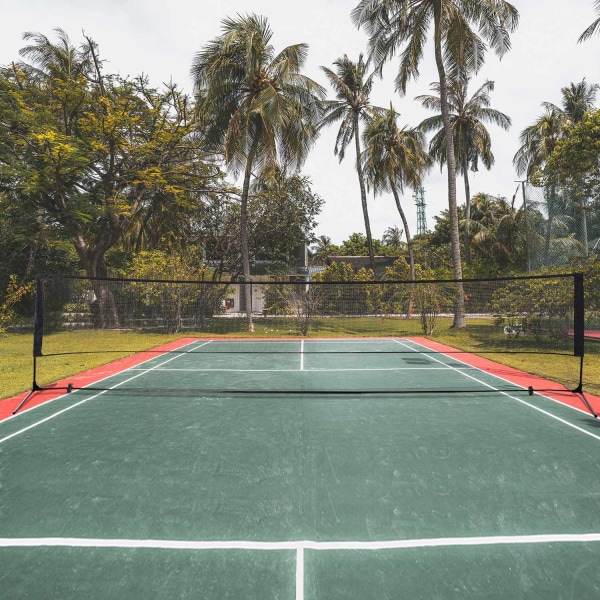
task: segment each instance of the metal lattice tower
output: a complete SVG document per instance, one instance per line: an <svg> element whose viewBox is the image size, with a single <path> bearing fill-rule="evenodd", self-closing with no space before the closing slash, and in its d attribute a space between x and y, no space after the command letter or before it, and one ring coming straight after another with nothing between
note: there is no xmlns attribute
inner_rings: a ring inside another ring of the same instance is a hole
<svg viewBox="0 0 600 600"><path fill-rule="evenodd" d="M413 193L413 198L414 198L417 210L417 234L423 234L427 233L426 213L425 208L426 208L425 199L425 191L423 187L421 187Z"/></svg>

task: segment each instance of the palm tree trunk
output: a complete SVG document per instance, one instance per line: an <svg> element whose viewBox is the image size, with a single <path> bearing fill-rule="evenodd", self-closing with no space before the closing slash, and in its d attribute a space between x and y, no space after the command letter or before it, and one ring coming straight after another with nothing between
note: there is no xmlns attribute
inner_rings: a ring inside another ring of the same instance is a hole
<svg viewBox="0 0 600 600"><path fill-rule="evenodd" d="M551 185L548 191L547 202L548 217L545 235L544 256L544 265L546 268L550 267L550 250L555 206L556 194L556 189L555 185Z"/></svg>
<svg viewBox="0 0 600 600"><path fill-rule="evenodd" d="M444 127L446 144L449 214L450 219L451 250L453 263L454 279L462 280L462 272L456 191L456 165L453 138L449 115L447 81L443 61L441 43L441 16L439 7L436 3L434 18L435 22L434 41L436 63L439 75L441 110ZM463 329L466 325L464 307L464 291L461 280L456 284L456 291L453 327Z"/></svg>
<svg viewBox="0 0 600 600"><path fill-rule="evenodd" d="M254 332L254 327L252 315L252 290L250 282L250 266L247 229L248 217L248 201L252 164L257 146L257 141L256 137L252 144L247 160L244 176L240 207L240 240L242 260L243 279L244 277L243 289L248 330L250 332Z"/></svg>
<svg viewBox="0 0 600 600"><path fill-rule="evenodd" d="M464 240L464 249L465 263L470 265L470 224L469 226L471 208L470 185L468 175L468 164L466 158L464 158L462 167L465 191L465 217Z"/></svg>
<svg viewBox="0 0 600 600"><path fill-rule="evenodd" d="M400 199L397 188L392 179L390 179L391 188L399 214L401 218L406 236L407 244L407 248L409 260L410 274L411 281L415 281L415 266L412 239L409 230L408 222L400 202Z"/></svg>
<svg viewBox="0 0 600 600"><path fill-rule="evenodd" d="M373 244L368 211L366 189L360 159L361 154L358 115L358 113L355 117L354 131L355 135L356 163L356 167L359 180L362 208L365 225L370 264L370 268L374 271L375 267Z"/></svg>

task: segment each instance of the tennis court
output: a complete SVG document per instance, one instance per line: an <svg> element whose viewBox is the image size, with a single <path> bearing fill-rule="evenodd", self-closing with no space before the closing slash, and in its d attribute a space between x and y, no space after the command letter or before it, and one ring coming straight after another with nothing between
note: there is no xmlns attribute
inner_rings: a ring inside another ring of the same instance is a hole
<svg viewBox="0 0 600 600"><path fill-rule="evenodd" d="M597 598L600 594L600 427L589 413L569 407L472 366L459 355L434 353L411 338L329 340L195 340L173 353L156 353L145 362L105 378L90 389L78 389L0 422L0 587L7 598L61 598L346 599Z"/></svg>

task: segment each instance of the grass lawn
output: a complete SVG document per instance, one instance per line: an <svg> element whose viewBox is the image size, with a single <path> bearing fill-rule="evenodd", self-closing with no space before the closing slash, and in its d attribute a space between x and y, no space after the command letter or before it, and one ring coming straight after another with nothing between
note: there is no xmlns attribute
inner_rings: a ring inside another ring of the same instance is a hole
<svg viewBox="0 0 600 600"><path fill-rule="evenodd" d="M299 334L287 319L256 319L254 335L241 331L218 332L215 326L210 334L189 332L171 335L137 332L97 331L75 331L52 334L44 338L44 354L59 352L59 356L43 357L43 373L38 378L37 384L43 385L112 361L165 343L181 337L209 336L214 337L294 337ZM561 354L521 352L531 348L536 341L526 336L509 340L491 320L479 319L465 330L455 331L449 328L450 319L440 319L433 339L442 343L480 355L500 363L574 387L578 381L580 358ZM0 398L6 398L32 388L32 333L5 333L0 335ZM309 337L394 336L422 335L418 320L370 318L344 318L314 319ZM584 390L600 396L600 342L587 342L584 366Z"/></svg>

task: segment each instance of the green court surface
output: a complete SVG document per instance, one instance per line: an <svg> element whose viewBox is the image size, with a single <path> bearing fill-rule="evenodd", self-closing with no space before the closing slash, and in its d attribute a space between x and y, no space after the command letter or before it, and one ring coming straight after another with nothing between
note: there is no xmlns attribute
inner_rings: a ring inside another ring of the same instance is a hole
<svg viewBox="0 0 600 600"><path fill-rule="evenodd" d="M600 425L587 414L525 390L506 389L506 382L447 355L426 353L415 341L390 339L321 341L196 341L177 353L162 355L101 381L102 390L79 390L0 422L0 598L61 599L168 598L314 600L358 599L590 599L600 597Z"/></svg>

